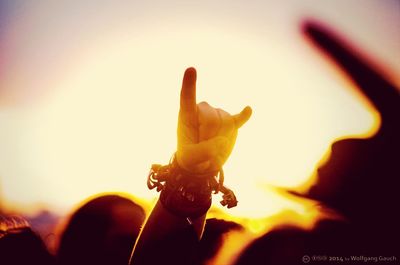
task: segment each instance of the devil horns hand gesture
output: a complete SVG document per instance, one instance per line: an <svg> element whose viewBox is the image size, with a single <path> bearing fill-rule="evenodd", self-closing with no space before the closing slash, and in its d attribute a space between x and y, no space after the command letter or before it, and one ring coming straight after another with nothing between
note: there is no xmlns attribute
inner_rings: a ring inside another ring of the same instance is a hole
<svg viewBox="0 0 400 265"><path fill-rule="evenodd" d="M207 102L203 102L196 104L196 70L193 68L188 68L185 72L183 80L180 98L180 107L178 123L178 144L176 156L178 165L184 169L195 174L204 174L219 171L228 158L234 146L236 139L238 130L250 117L252 113L252 109L248 106L243 109L239 114L231 115L227 112L221 109L210 106Z"/></svg>

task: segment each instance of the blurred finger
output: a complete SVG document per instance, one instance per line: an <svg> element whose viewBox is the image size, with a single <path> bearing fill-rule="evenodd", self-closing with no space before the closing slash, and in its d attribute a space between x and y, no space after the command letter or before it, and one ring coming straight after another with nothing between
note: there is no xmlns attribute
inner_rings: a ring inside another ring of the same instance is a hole
<svg viewBox="0 0 400 265"><path fill-rule="evenodd" d="M372 65L364 58L360 55L336 34L331 30L320 23L312 21L306 21L303 26L303 31L306 37L310 39L316 47L320 49L326 54L331 57L336 64L341 68L356 85L356 88L369 99L372 104L377 108L386 121L389 120L396 123L398 122L398 113L393 110L398 110L399 102L398 98L399 94L398 90L395 85L388 80Z"/></svg>

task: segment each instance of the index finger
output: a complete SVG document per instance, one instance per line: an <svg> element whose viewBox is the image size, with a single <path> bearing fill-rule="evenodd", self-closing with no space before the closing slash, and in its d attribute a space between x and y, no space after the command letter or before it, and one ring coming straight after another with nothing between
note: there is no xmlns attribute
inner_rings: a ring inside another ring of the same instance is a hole
<svg viewBox="0 0 400 265"><path fill-rule="evenodd" d="M191 67L186 69L183 79L181 92L180 97L180 114L183 115L188 118L192 117L196 112L196 80L197 76L195 68Z"/></svg>

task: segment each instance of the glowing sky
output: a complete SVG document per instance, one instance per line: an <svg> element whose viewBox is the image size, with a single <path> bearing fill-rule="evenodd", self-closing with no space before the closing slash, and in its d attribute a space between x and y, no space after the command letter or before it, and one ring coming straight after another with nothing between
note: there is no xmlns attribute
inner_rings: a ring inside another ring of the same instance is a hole
<svg viewBox="0 0 400 265"><path fill-rule="evenodd" d="M400 5L398 1L286 1L176 1L140 2L130 1L2 1L0 23L0 192L7 202L21 204L46 203L58 208L67 208L94 193L105 191L125 191L147 200L156 196L155 191L148 191L145 182L149 166L153 163L166 163L176 148L176 124L181 78L186 67L193 66L198 70L198 101L207 101L232 113L238 112L246 105L252 106L254 112L250 121L240 130L237 144L225 167L226 183L235 190L241 203L229 213L239 216L263 216L277 212L289 203L264 190L265 185L273 185L295 187L305 182L333 140L346 135L361 135L373 131L378 122L373 110L352 91L349 83L315 50L301 37L299 23L304 18L311 17L319 19L339 30L372 58L391 70L390 75L395 78L400 72ZM255 202L265 203L262 213Z"/></svg>

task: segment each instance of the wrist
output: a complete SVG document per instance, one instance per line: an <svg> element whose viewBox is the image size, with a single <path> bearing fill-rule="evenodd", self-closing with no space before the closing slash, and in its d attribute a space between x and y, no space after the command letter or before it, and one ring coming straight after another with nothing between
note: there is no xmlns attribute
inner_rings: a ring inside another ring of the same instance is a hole
<svg viewBox="0 0 400 265"><path fill-rule="evenodd" d="M176 151L175 158L176 166L187 173L187 174L195 176L204 175L210 175L215 173L219 171L217 170L212 170L211 164L210 160L209 160L194 164L195 163L190 163L190 159L186 158L178 151L177 153Z"/></svg>
<svg viewBox="0 0 400 265"><path fill-rule="evenodd" d="M173 214L180 217L194 219L206 214L211 206L212 200L211 196L212 192L207 183L203 178L200 182L184 180L180 179L179 181L174 180L166 183L165 188L161 192L160 197L160 201L164 208Z"/></svg>
<svg viewBox="0 0 400 265"><path fill-rule="evenodd" d="M179 163L177 154L176 153L172 160L169 181L166 182L165 187L162 191L160 196L160 200L164 207L173 213L179 216L188 217L192 219L199 217L205 214L211 206L212 198L213 184L210 180L219 172L209 172L205 173L192 171L182 167Z"/></svg>
<svg viewBox="0 0 400 265"><path fill-rule="evenodd" d="M230 208L236 206L237 202L234 193L223 185L224 179L223 169L215 171L201 174L188 171L180 167L175 154L169 164L164 166L156 164L152 165L147 182L149 189L157 188L157 191L161 191L160 201L164 208L174 215L192 220L206 214L211 205L212 192L217 193L221 191L223 195L223 200L219 203Z"/></svg>

